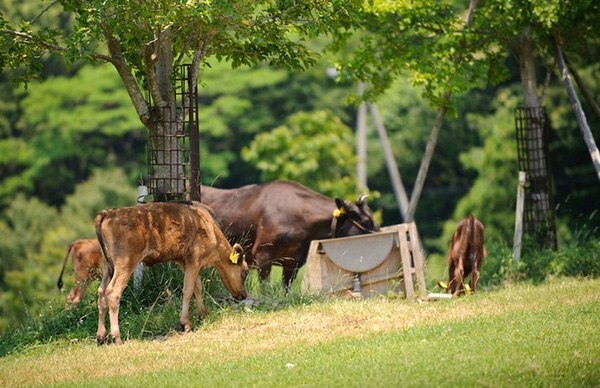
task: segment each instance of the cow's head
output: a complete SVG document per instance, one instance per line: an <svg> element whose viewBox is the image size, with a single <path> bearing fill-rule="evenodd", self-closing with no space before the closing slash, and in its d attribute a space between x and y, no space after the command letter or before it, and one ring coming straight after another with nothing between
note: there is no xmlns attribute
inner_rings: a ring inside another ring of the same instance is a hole
<svg viewBox="0 0 600 388"><path fill-rule="evenodd" d="M249 267L245 259L243 249L237 242L233 247L227 258L220 261L220 263L215 265L226 288L236 300L240 300L245 299L247 295L245 288L244 283L249 271Z"/></svg>
<svg viewBox="0 0 600 388"><path fill-rule="evenodd" d="M374 220L373 215L365 200L367 194L361 194L354 203L337 198L335 200L337 208L334 212L334 220L332 230L332 237L340 237L357 235L378 232L380 229Z"/></svg>

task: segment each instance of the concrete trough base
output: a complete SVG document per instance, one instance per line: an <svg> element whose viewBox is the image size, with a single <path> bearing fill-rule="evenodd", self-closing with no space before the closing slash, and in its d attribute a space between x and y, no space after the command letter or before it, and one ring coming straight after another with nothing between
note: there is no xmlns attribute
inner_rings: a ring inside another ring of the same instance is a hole
<svg viewBox="0 0 600 388"><path fill-rule="evenodd" d="M426 299L427 295L425 288L421 253L415 226L411 223L384 228L380 233L325 240L314 240L311 244L302 281L302 293L329 293L366 298L381 295L388 296L405 297L411 300L415 298L413 275L417 278L417 284L421 299ZM404 272L409 274L406 278Z"/></svg>

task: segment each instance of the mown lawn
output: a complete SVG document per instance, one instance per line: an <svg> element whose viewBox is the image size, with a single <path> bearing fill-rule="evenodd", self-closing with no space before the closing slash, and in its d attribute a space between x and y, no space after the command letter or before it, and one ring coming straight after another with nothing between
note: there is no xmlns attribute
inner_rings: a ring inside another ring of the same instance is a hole
<svg viewBox="0 0 600 388"><path fill-rule="evenodd" d="M125 345L99 347L89 340L73 343L57 342L32 348L0 359L0 386L60 385L64 386L260 386L366 387L413 386L541 386L580 387L600 385L600 280L556 279L537 286L523 284L454 300L415 304L398 299L374 299L366 301L335 299L273 312L246 311L231 313L188 334L177 334L158 340L148 341L130 340Z"/></svg>

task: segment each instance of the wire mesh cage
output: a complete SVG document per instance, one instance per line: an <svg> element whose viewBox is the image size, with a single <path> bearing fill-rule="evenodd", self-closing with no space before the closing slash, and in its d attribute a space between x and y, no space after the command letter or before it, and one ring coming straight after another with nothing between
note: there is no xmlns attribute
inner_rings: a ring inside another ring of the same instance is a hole
<svg viewBox="0 0 600 388"><path fill-rule="evenodd" d="M200 189L198 113L197 86L191 84L190 65L181 65L176 70L174 80L176 88L176 106L154 107L149 94L147 98L156 119L154 124L155 130L150 132L147 147L147 165L148 193L154 201L163 201L200 200Z"/></svg>
<svg viewBox="0 0 600 388"><path fill-rule="evenodd" d="M523 219L525 233L535 237L538 242L543 245L547 244L553 249L557 248L555 219L555 209L553 191L553 182L549 154L549 144L550 122L544 107L536 107L530 108L520 107L515 110L515 121L517 133L517 142L519 170L527 173L527 184L525 188L525 198Z"/></svg>

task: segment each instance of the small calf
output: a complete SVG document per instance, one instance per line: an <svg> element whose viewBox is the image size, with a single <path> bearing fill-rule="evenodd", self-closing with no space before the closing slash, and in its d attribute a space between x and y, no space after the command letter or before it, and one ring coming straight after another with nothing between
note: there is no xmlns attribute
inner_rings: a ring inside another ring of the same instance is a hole
<svg viewBox="0 0 600 388"><path fill-rule="evenodd" d="M195 294L199 315L203 315L207 312L202 299L202 283L198 276L201 270L214 266L228 291L238 300L246 298L244 282L248 272L248 267L243 257L243 249L238 243L232 247L205 207L171 203L153 203L144 205L102 211L96 216L95 223L96 233L103 255L103 276L98 292L99 317L97 335L99 345L107 342L107 332L105 326L105 318L108 310L110 318L110 334L116 344L122 343L118 320L120 299L129 279L138 263L154 264L174 261L184 270L183 302L180 319L180 323L185 331L190 331L189 316L189 302Z"/></svg>
<svg viewBox="0 0 600 388"><path fill-rule="evenodd" d="M57 286L61 291L63 284L62 278L69 255L72 257L73 268L75 273L75 282L74 286L67 296L67 308L75 306L80 302L83 294L93 279L99 277L99 269L102 258L100 247L96 239L80 239L74 241L68 246L64 257L61 271L57 282Z"/></svg>
<svg viewBox="0 0 600 388"><path fill-rule="evenodd" d="M466 218L461 220L458 225L452 237L448 253L448 261L449 275L447 288L447 292L453 294L463 294L465 289L464 279L471 274L470 285L471 292L476 292L478 282L483 259L486 255L486 251L484 245L484 225L471 214Z"/></svg>

